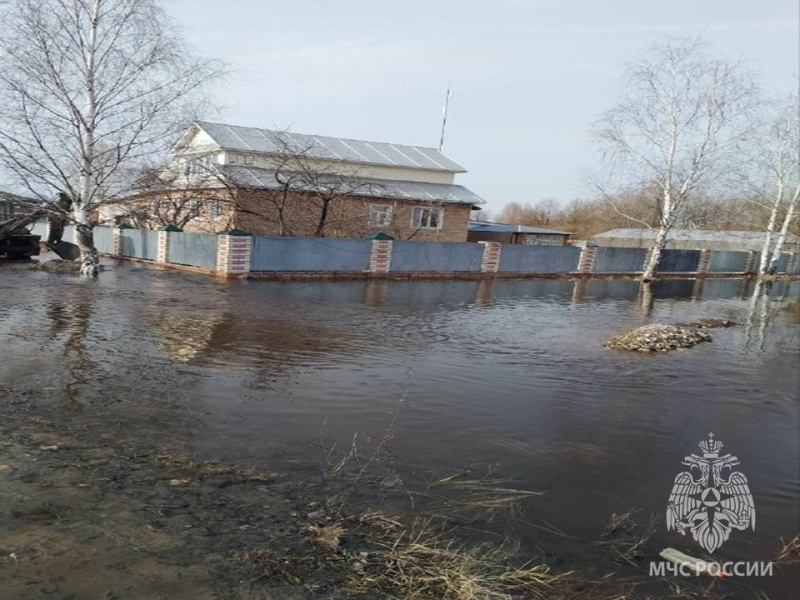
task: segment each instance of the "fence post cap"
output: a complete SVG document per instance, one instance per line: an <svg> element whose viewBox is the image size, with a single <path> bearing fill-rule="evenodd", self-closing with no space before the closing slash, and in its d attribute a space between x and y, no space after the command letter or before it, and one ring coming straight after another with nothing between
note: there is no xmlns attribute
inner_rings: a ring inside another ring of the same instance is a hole
<svg viewBox="0 0 800 600"><path fill-rule="evenodd" d="M229 229L231 230L226 230L218 233L217 235L240 236L251 236L252 234L243 230L237 229Z"/></svg>
<svg viewBox="0 0 800 600"><path fill-rule="evenodd" d="M382 232L376 232L365 236L365 239L376 240L394 240L394 237L386 233Z"/></svg>
<svg viewBox="0 0 800 600"><path fill-rule="evenodd" d="M166 224L159 227L157 231L178 232L183 232L182 228L178 227L177 225L171 224Z"/></svg>

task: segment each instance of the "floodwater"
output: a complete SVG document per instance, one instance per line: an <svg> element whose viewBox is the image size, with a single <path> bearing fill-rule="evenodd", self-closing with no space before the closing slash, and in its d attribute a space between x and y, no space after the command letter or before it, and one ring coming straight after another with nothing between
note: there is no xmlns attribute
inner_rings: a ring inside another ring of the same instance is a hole
<svg viewBox="0 0 800 600"><path fill-rule="evenodd" d="M759 303L753 316L748 286L739 280L673 281L655 283L650 300L643 300L636 282L621 280L524 280L485 282L278 282L228 281L128 264L109 265L97 281L5 269L0 272L0 382L11 386L36 381L41 388L63 390L59 399L98 425L139 420L143 411L189 453L209 458L273 466L311 479L325 460L354 444L365 452L384 439L406 492L391 500L412 510L415 493L434 481L459 472L511 481L514 488L542 492L499 526L512 530L525 547L545 546L567 566L586 562L585 548L600 537L611 515L637 508L640 515L661 515L646 559L667 545L698 554L695 543L666 530L663 517L674 478L684 467L681 462L711 431L740 462L738 467L748 478L757 513L756 530L735 531L714 557L729 560L766 561L779 549L779 538L790 539L800 532L800 376L796 367L800 344L800 283L774 285L766 314ZM641 324L717 318L746 322L750 325L710 331L715 341L690 350L655 356L627 354L602 348L605 339ZM776 598L790 597L799 585L796 569L788 568L768 580L749 579L731 588L735 593L763 589ZM161 402L174 411L158 412Z"/></svg>

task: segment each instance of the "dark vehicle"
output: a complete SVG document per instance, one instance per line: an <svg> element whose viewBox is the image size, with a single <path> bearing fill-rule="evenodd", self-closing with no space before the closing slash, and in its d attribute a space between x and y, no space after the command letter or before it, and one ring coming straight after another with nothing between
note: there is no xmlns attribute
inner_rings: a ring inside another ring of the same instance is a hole
<svg viewBox="0 0 800 600"><path fill-rule="evenodd" d="M31 234L28 225L37 219L39 215L31 214L15 216L13 204L6 201L0 201L0 257L15 259L24 259L39 255L40 251L40 236Z"/></svg>

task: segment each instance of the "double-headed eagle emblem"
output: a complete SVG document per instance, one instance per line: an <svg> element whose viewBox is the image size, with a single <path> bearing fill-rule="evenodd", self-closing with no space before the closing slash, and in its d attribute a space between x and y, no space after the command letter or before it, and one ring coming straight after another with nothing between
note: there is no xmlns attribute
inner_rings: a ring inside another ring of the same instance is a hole
<svg viewBox="0 0 800 600"><path fill-rule="evenodd" d="M699 443L703 457L693 454L685 457L683 463L691 468L677 475L670 495L666 516L667 529L677 531L683 535L690 531L694 539L711 554L727 540L732 530L755 529L755 508L746 477L742 472L733 471L732 467L740 464L737 457L727 454L720 457L719 453L723 446L722 442L714 440L714 434L709 432L708 439Z"/></svg>

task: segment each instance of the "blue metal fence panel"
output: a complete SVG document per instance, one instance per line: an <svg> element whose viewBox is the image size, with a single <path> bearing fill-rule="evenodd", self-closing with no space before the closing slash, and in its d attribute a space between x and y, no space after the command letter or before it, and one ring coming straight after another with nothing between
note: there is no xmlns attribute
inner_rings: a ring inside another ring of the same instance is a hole
<svg viewBox="0 0 800 600"><path fill-rule="evenodd" d="M483 245L472 243L395 241L392 245L391 271L431 271L454 272L480 271L480 267L483 253Z"/></svg>
<svg viewBox="0 0 800 600"><path fill-rule="evenodd" d="M169 237L168 262L212 269L217 266L217 236L213 234L171 232Z"/></svg>
<svg viewBox="0 0 800 600"><path fill-rule="evenodd" d="M666 249L662 251L657 271L666 273L675 272L696 272L699 262L700 254L700 250L690 250Z"/></svg>
<svg viewBox="0 0 800 600"><path fill-rule="evenodd" d="M150 230L122 229L122 255L125 256L150 260L155 260L157 256L158 232Z"/></svg>
<svg viewBox="0 0 800 600"><path fill-rule="evenodd" d="M96 248L99 253L109 254L113 252L113 229L105 226L96 226L93 230L94 243Z"/></svg>
<svg viewBox="0 0 800 600"><path fill-rule="evenodd" d="M521 272L540 273L571 272L577 270L581 250L577 247L565 246L556 247L552 246L520 245L504 244L501 250L499 272Z"/></svg>
<svg viewBox="0 0 800 600"><path fill-rule="evenodd" d="M777 264L777 273L786 273L789 258L789 254L783 252L779 258Z"/></svg>
<svg viewBox="0 0 800 600"><path fill-rule="evenodd" d="M251 271L364 271L368 269L372 244L371 240L355 239L278 237L274 236L255 236L252 241L251 260Z"/></svg>
<svg viewBox="0 0 800 600"><path fill-rule="evenodd" d="M67 225L64 229L62 236L62 241L71 242L75 242L75 229L74 225Z"/></svg>
<svg viewBox="0 0 800 600"><path fill-rule="evenodd" d="M718 251L716 250L711 252L709 267L709 272L717 272L740 273L744 272L747 264L749 253L741 251Z"/></svg>
<svg viewBox="0 0 800 600"><path fill-rule="evenodd" d="M647 254L647 250L638 248L623 248L601 247L596 250L593 272L610 272L614 273L635 272L643 271L644 263Z"/></svg>

